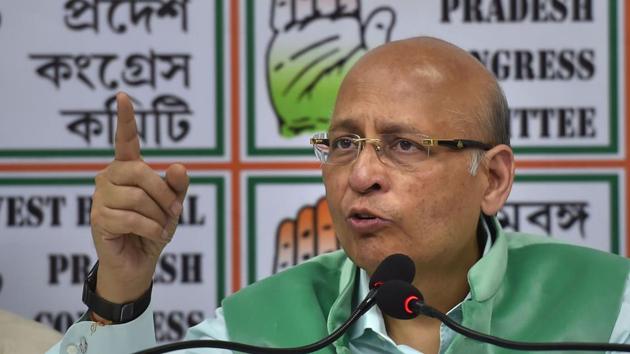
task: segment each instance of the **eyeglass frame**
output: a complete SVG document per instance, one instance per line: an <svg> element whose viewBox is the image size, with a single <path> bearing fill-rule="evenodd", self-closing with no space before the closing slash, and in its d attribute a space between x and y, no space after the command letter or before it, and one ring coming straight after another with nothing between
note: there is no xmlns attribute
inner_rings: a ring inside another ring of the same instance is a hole
<svg viewBox="0 0 630 354"><path fill-rule="evenodd" d="M469 139L450 139L432 138L422 134L414 133L413 135L421 137L419 144L427 148L439 146L444 146L456 151L460 151L466 149L474 148L487 151L493 148L493 145ZM357 134L346 134L346 136L352 140L352 144L358 146L357 153L353 159L345 163L337 164L338 165L343 165L351 163L355 161L367 143L373 144L378 153L382 149L381 144L383 140L379 138L373 138L361 137ZM321 144L330 148L330 140L328 137L329 132L319 132L310 138L310 143L317 152L321 152L316 147L316 145ZM322 160L316 152L316 155L321 162L325 164L331 164L330 162ZM320 138L314 137L320 134L325 134L327 138Z"/></svg>

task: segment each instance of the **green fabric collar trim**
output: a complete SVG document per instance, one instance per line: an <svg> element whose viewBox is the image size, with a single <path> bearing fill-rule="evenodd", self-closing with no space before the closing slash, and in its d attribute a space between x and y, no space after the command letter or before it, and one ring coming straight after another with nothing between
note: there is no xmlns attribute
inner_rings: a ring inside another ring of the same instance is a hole
<svg viewBox="0 0 630 354"><path fill-rule="evenodd" d="M327 327L328 333L332 333L335 330L348 318L352 310L352 302L357 276L359 270L347 256L346 257L342 266L339 281L339 295L331 307L327 323ZM349 340L346 332L344 335L334 342L334 346L336 347L338 352L343 352L347 349Z"/></svg>
<svg viewBox="0 0 630 354"><path fill-rule="evenodd" d="M472 299L478 302L482 302L491 298L498 290L505 276L507 265L508 246L506 237L497 219L494 217L485 219L490 229L490 237L495 236L492 246L488 253L473 265L468 273L468 281L470 288Z"/></svg>

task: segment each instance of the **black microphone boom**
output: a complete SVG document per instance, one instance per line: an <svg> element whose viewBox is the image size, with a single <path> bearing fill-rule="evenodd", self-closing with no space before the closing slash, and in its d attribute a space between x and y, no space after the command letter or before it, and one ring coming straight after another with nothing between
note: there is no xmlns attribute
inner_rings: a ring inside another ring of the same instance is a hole
<svg viewBox="0 0 630 354"><path fill-rule="evenodd" d="M208 348L225 349L239 352L255 354L271 354L280 353L293 354L310 353L323 348L330 344L340 337L357 319L375 305L375 296L378 292L377 288L368 293L366 297L351 314L347 321L345 322L332 333L319 341L305 346L290 348L272 348L255 346L236 342L215 340L191 340L167 344L136 352L133 354L161 354L179 350L197 348Z"/></svg>
<svg viewBox="0 0 630 354"><path fill-rule="evenodd" d="M392 280L397 280L409 282L412 280L415 274L415 268L413 263L409 257L399 254L395 254L384 259L378 266L370 280L370 291L363 301L354 309L347 320L331 334L317 342L305 346L290 348L271 348L255 346L236 342L213 340L192 340L162 345L137 352L133 354L160 354L178 350L196 348L209 348L224 349L247 353L263 354L284 353L291 353L295 354L304 353L310 353L321 349L330 344L340 337L357 319L375 305L375 298L379 291L381 285Z"/></svg>
<svg viewBox="0 0 630 354"><path fill-rule="evenodd" d="M534 342L521 342L509 340L485 334L465 327L454 321L449 317L436 309L424 303L423 298L419 290L409 283L398 280L392 280L382 285L376 296L376 303L383 312L390 316L401 319L411 319L421 314L438 319L454 331L472 339L504 348L527 351L578 351L607 351L630 352L630 345L625 344L607 343L565 342L548 343Z"/></svg>

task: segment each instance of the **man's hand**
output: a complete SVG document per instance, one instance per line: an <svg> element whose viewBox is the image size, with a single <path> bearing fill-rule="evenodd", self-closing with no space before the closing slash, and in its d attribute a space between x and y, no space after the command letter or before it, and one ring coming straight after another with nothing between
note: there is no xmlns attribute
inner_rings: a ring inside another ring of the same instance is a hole
<svg viewBox="0 0 630 354"><path fill-rule="evenodd" d="M163 249L173 236L182 210L182 204L189 184L189 180L184 166L177 164L169 166L164 180L141 159L139 142L133 108L129 98L126 94L120 92L117 96L117 127L115 141L115 160L96 176L96 184L91 212L92 235L100 263L98 274L96 291L102 298L115 303L123 303L136 300L149 288L157 261Z"/></svg>
<svg viewBox="0 0 630 354"><path fill-rule="evenodd" d="M277 229L276 236L276 256L275 256L273 273L275 273L307 260L317 255L327 253L339 249L338 242L332 225L332 221L326 200L323 196L318 201L315 206L306 205L299 210L296 220L289 219L283 220Z"/></svg>
<svg viewBox="0 0 630 354"><path fill-rule="evenodd" d="M360 16L360 0L274 0L272 4L271 25L274 34L267 49L267 82L273 106L280 123L280 133L286 137L293 137L302 132L327 129L335 98L342 79L353 64L368 50L389 41L395 18L393 10L386 7L376 9L363 22Z"/></svg>

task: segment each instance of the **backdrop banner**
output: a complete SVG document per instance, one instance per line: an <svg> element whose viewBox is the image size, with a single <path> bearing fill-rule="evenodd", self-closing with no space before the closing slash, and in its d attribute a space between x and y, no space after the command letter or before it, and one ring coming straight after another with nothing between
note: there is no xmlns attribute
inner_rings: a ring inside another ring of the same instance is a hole
<svg viewBox="0 0 630 354"><path fill-rule="evenodd" d="M134 103L143 159L162 175L170 163L182 162L191 173L191 184L177 233L158 262L153 295L157 340L165 343L183 338L186 328L211 315L226 296L251 283L339 247L325 197L319 162L315 158L308 138L328 128L339 86L348 69L367 51L388 42L419 35L442 38L464 48L497 77L510 103L509 130L517 162L517 177L506 206L496 215L506 230L538 234L624 256L630 254L628 220L630 165L628 114L628 6L622 0L448 0L428 1L406 0L73 0L51 1L23 0L0 3L0 230L0 307L64 331L86 310L80 298L84 276L96 260L90 229L90 211L95 175L113 159L113 139L116 127L116 92L127 91Z"/></svg>

